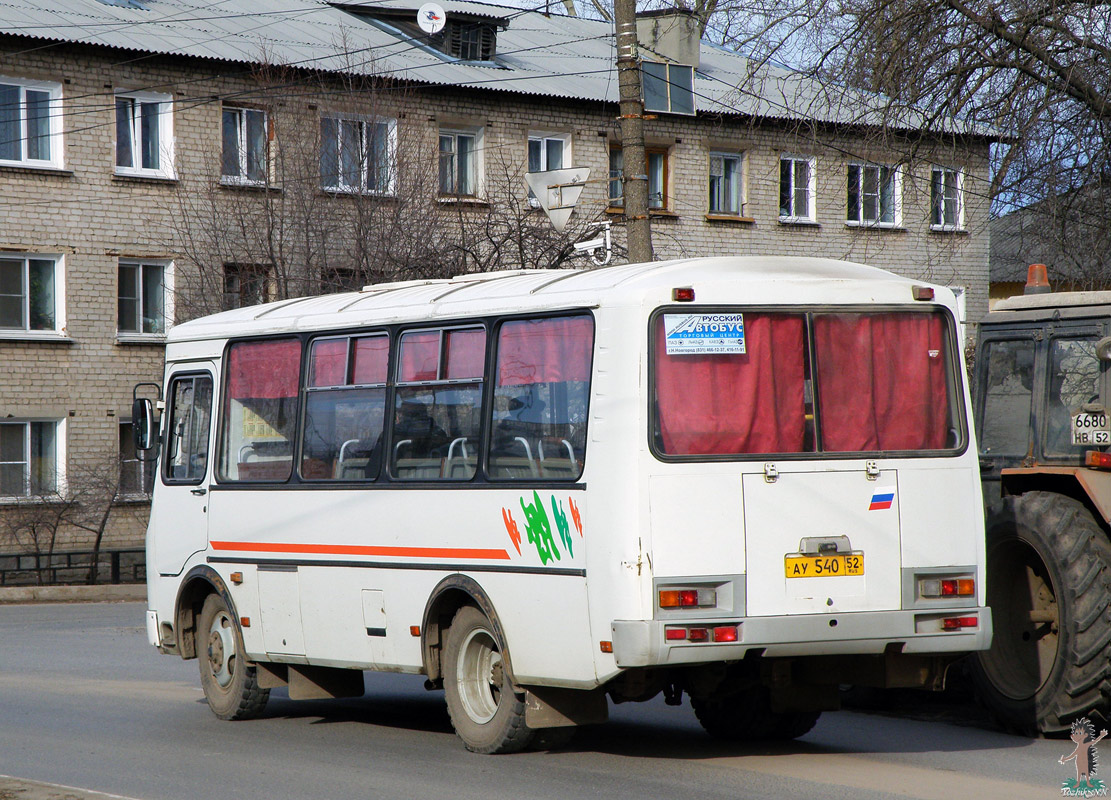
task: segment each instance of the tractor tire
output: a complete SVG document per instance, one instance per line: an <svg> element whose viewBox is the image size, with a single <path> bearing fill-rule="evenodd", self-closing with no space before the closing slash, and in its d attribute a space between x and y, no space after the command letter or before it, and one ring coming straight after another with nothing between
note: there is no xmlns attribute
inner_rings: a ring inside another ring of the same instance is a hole
<svg viewBox="0 0 1111 800"><path fill-rule="evenodd" d="M1058 735L1067 733L1073 720L1087 716L1099 729L1111 723L1111 543L1088 509L1079 501L1057 493L1037 491L1006 499L987 519L987 604L992 609L994 634L991 649L972 656L969 674L979 700L1004 728L1025 735Z"/></svg>

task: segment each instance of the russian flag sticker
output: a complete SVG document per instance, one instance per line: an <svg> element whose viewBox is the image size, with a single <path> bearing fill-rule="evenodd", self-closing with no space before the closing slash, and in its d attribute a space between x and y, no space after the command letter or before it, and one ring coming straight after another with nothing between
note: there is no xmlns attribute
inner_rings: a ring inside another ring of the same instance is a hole
<svg viewBox="0 0 1111 800"><path fill-rule="evenodd" d="M886 510L891 508L895 495L895 487L879 487L873 493L868 511L881 510Z"/></svg>

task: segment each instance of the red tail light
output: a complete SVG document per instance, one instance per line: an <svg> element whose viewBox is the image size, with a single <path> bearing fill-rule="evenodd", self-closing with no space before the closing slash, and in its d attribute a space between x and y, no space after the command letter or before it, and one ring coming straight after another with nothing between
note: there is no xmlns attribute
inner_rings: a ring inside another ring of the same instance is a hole
<svg viewBox="0 0 1111 800"><path fill-rule="evenodd" d="M738 629L734 626L722 626L713 628L713 640L716 642L734 642L738 641Z"/></svg>
<svg viewBox="0 0 1111 800"><path fill-rule="evenodd" d="M705 628L690 628L688 631L688 640L692 642L704 642L709 640L709 630Z"/></svg>
<svg viewBox="0 0 1111 800"><path fill-rule="evenodd" d="M975 616L965 616L961 617L945 618L942 621L944 631L953 631L960 630L964 628L974 628L978 626L978 618Z"/></svg>

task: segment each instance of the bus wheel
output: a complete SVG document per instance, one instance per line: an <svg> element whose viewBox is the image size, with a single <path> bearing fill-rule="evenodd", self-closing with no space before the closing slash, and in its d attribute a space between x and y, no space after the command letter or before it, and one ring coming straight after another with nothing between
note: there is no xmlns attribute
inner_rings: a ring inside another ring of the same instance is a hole
<svg viewBox="0 0 1111 800"><path fill-rule="evenodd" d="M809 732L817 722L821 712L772 712L767 690L761 688L721 698L692 698L692 706L701 725L712 737L728 741L784 741L797 738Z"/></svg>
<svg viewBox="0 0 1111 800"><path fill-rule="evenodd" d="M469 751L486 754L518 752L528 746L535 733L525 726L524 694L513 685L503 667L502 646L497 640L491 624L482 612L471 606L465 606L457 612L445 637L444 654L444 683L447 706L455 731Z"/></svg>
<svg viewBox="0 0 1111 800"><path fill-rule="evenodd" d="M1006 499L987 523L987 605L992 609L994 633L991 648L971 658L970 675L980 701L1005 728L1028 735L1067 732L1073 719L1088 715L1098 727L1111 722L1111 617L1111 543L1086 507L1076 500L1056 493L1035 491Z"/></svg>
<svg viewBox="0 0 1111 800"><path fill-rule="evenodd" d="M245 660L241 631L227 603L220 595L213 593L206 598L201 612L198 630L198 655L202 688L210 708L219 718L229 720L250 719L258 716L265 706L269 696L269 689L259 689L256 668Z"/></svg>

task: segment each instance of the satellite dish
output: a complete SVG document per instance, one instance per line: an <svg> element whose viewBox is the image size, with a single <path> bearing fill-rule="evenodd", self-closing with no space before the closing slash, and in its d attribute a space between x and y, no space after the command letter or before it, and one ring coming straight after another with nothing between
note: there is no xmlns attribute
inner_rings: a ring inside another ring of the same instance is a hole
<svg viewBox="0 0 1111 800"><path fill-rule="evenodd" d="M528 185L541 207L547 214L554 228L558 231L563 231L588 179L590 168L568 168L524 174Z"/></svg>
<svg viewBox="0 0 1111 800"><path fill-rule="evenodd" d="M437 3L429 2L421 6L417 13L417 22L422 31L430 35L435 34L442 30L446 21L446 14L442 6Z"/></svg>

